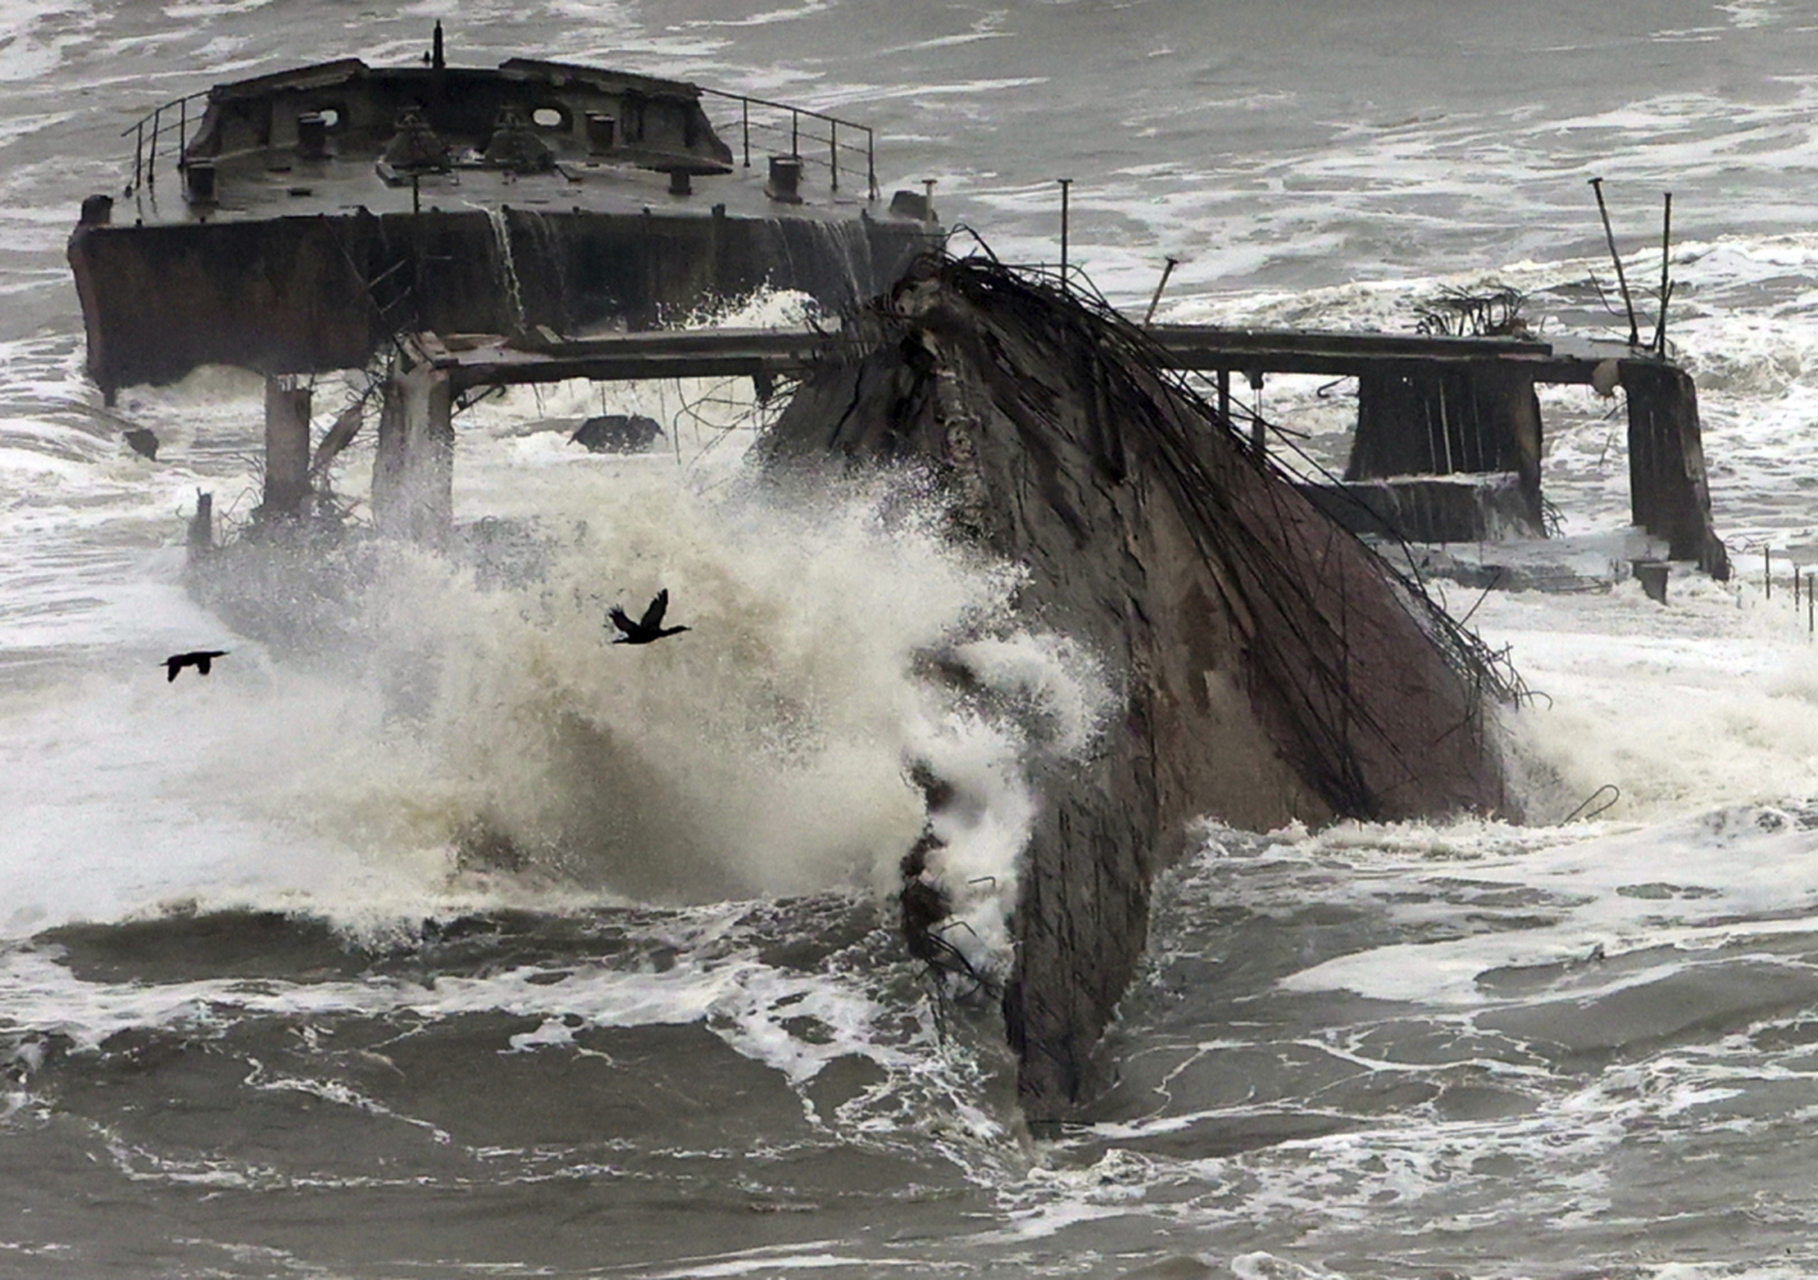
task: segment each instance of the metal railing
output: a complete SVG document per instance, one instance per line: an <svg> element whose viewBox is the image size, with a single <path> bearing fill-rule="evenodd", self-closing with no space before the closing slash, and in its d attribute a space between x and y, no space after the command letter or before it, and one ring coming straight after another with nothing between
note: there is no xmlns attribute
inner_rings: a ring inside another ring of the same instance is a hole
<svg viewBox="0 0 1818 1280"><path fill-rule="evenodd" d="M134 136L133 178L127 194L134 194L143 186L154 191L160 144L170 132L176 135L175 146L164 146L166 157L174 150L176 166L181 169L186 162L191 118L189 103L208 98L209 90L201 90L159 106L138 121L121 132L120 137ZM199 111L193 115L198 128L203 118L203 112Z"/></svg>
<svg viewBox="0 0 1818 1280"><path fill-rule="evenodd" d="M830 190L840 191L844 156L846 174L862 168L868 199L875 201L880 197L875 164L875 137L871 127L798 106L703 87L701 93L739 104L738 128L743 167L751 168L754 136L761 145L773 139L781 154L800 158L804 164L826 168ZM787 139L787 151L780 151L782 140ZM862 134L862 143L849 140ZM804 137L810 150L803 152Z"/></svg>
<svg viewBox="0 0 1818 1280"><path fill-rule="evenodd" d="M701 93L739 105L738 128L743 167L751 167L754 144L771 144L782 154L801 158L804 164L826 169L830 190L839 192L843 176L862 172L868 199L878 200L874 131L868 126L798 106L703 87ZM208 89L164 103L121 132L120 137L134 137L133 177L128 193L136 193L142 186L155 191L157 168L161 155L180 169L186 163L192 118L190 104L208 98ZM204 113L196 111L192 119L199 128ZM175 134L174 146L167 139ZM787 151L780 150L786 139Z"/></svg>

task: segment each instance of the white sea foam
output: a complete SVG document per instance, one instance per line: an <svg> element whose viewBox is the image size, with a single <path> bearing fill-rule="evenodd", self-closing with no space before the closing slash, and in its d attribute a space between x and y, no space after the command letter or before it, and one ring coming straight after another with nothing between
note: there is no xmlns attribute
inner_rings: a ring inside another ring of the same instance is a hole
<svg viewBox="0 0 1818 1280"><path fill-rule="evenodd" d="M951 708L912 674L918 653L963 639L963 659L1040 729L1041 749L1066 753L1085 744L1097 714L1096 669L1060 637L1022 636L1001 612L1015 570L971 562L940 545L937 523L897 481L817 496L805 507L725 487L744 442L713 451L749 410L717 390L654 405L694 457L595 458L566 443L566 425L603 404L599 390L571 386L536 398L549 429L524 431L525 404L490 408L462 435L458 503L537 520L548 563L537 578L512 588L483 587L469 572L404 552L394 556L359 619L364 656L354 665L311 669L266 661L258 646L228 635L175 591L179 550L161 551L164 583L127 593L115 586L84 608L47 595L42 623L15 633L21 651L49 651L73 639L135 653L126 683L94 695L94 719L134 726L122 741L142 780L133 800L97 806L87 744L20 734L10 776L34 821L14 830L21 868L53 854L70 811L153 825L177 806L222 824L220 836L172 836L197 845L200 860L161 853L144 876L64 899L49 880L17 898L15 929L85 914L106 915L193 893L217 906L299 893L329 913L431 893L460 840L477 825L512 842L545 875L667 899L798 892L837 883L888 885L922 818L903 771L910 759L927 759L963 778L975 805L950 836L963 919L999 953L1032 804L1019 770L1027 734ZM693 633L646 650L608 645L605 607L620 602L635 611L661 586ZM207 679L167 683L156 660L198 638L235 652ZM327 884L358 866L359 893L333 893ZM183 415L176 400L134 413L174 421ZM612 408L652 408L647 398L613 392ZM226 836L250 822L259 839Z"/></svg>

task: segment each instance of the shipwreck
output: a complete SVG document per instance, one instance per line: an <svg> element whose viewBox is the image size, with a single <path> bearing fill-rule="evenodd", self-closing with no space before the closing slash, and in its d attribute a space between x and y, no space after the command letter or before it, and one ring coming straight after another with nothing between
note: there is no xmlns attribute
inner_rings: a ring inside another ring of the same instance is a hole
<svg viewBox="0 0 1818 1280"><path fill-rule="evenodd" d="M627 72L528 58L479 69L449 63L439 22L422 64L376 69L353 57L220 85L158 107L125 132L133 153L122 194L98 193L86 200L68 251L86 326L88 372L107 395L132 384L173 381L204 362L234 365L274 376L363 367L399 332L504 334L650 328L764 285L804 292L835 309L882 290L938 230L927 192L900 191L885 205L878 189L876 142L869 126L805 108Z"/></svg>
<svg viewBox="0 0 1818 1280"><path fill-rule="evenodd" d="M125 196L91 196L68 246L88 336L88 368L104 393L223 362L267 376L258 546L309 528L331 462L365 420L365 399L317 418L307 375L368 367L378 404L370 531L439 548L452 541L457 405L489 387L571 380L749 377L759 398L793 387L755 456L775 476L913 462L938 479L952 537L1029 566L1018 607L1093 648L1114 678L1119 705L1090 759L1040 761L1032 791L1042 797L1011 922L1016 952L1000 1000L1025 1112L1037 1125L1073 1115L1099 1082L1098 1045L1144 952L1150 888L1202 816L1245 827L1518 810L1497 746L1496 709L1518 689L1512 675L1364 540L1452 541L1541 534L1539 384L1582 383L1626 391L1632 518L1675 558L1722 577L1728 561L1713 529L1692 380L1660 352L1614 342L1137 325L1049 274L945 255L928 192L900 191L882 207L870 132L835 117L647 77L521 58L484 70L448 66L439 33L422 65L378 71L352 59L241 81L158 110L139 125ZM1357 378L1359 415L1346 474L1315 482L1287 475L1230 411L1230 378L1305 372ZM824 329L736 331L676 327L696 306L767 284L808 292L841 318ZM949 895L936 842L904 858L901 901L912 950L925 957ZM198 582L222 553L206 499L190 529ZM294 571L314 544L299 537L273 572ZM599 431L660 433L664 424L628 418ZM965 681L963 664L935 662L932 678ZM942 780L918 776L932 806Z"/></svg>
<svg viewBox="0 0 1818 1280"><path fill-rule="evenodd" d="M1538 516L1539 382L1617 380L1628 389L1636 523L1712 573L1728 572L1721 542L1712 531L1690 378L1657 355L1615 344L1556 344L1529 339L1261 332L1140 326L1048 279L979 259L926 259L887 295L848 318L841 344L810 371L765 442L765 464L789 472L912 462L932 469L949 501L950 536L1030 566L1017 609L1092 645L1118 676L1119 714L1091 759L1038 764L1041 802L1014 919L1015 953L1001 1008L1019 1063L1019 1098L1032 1124L1066 1119L1103 1080L1093 1052L1143 954L1152 879L1183 850L1189 822L1207 816L1256 830L1345 818L1390 820L1471 812L1520 816L1498 749L1496 710L1520 695L1519 679L1357 534L1422 537L1451 521L1475 530L1484 517L1475 495ZM1231 372L1352 373L1360 378L1360 416L1348 476L1313 485L1282 472L1227 408ZM914 946L961 887L942 881L939 844L926 837L903 863L903 922ZM1455 486L1468 500L1436 505L1424 493L1475 471L1487 482ZM1180 371L1211 371L1217 396L1198 395Z"/></svg>

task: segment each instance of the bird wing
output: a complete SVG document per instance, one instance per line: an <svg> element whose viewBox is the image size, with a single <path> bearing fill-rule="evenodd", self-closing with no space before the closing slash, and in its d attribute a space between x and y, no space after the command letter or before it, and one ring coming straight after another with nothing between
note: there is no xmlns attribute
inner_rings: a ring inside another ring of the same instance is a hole
<svg viewBox="0 0 1818 1280"><path fill-rule="evenodd" d="M637 626L621 607L615 605L609 609L608 616L613 625L623 632L630 634Z"/></svg>
<svg viewBox="0 0 1818 1280"><path fill-rule="evenodd" d="M167 682L174 682L183 664L178 657L173 657L167 659L164 664L167 668Z"/></svg>
<svg viewBox="0 0 1818 1280"><path fill-rule="evenodd" d="M668 604L668 593L666 588L659 590L640 621L640 626L648 631L660 628Z"/></svg>

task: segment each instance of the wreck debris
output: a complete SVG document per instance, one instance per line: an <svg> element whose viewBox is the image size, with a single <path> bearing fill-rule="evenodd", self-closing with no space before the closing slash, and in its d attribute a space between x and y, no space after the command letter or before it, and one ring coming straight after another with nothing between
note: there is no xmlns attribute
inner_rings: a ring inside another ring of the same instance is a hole
<svg viewBox="0 0 1818 1280"><path fill-rule="evenodd" d="M1175 375L1144 331L1047 279L978 260L924 259L889 297L847 318L845 356L809 376L764 442L766 463L777 472L911 460L931 467L947 495L953 536L1030 567L1016 606L1093 648L1121 683L1121 711L1093 759L1041 761L1032 789L1042 797L1013 926L1018 949L1003 999L1006 1028L1020 1059L1019 1094L1032 1122L1060 1119L1093 1088L1092 1052L1143 950L1150 879L1181 852L1187 820L1209 813L1254 829L1347 816L1385 818L1508 807L1486 706L1507 689L1484 650L1318 511Z"/></svg>
<svg viewBox="0 0 1818 1280"><path fill-rule="evenodd" d="M158 436L150 428L136 427L127 429L123 433L124 440L135 453L151 461L155 461L160 444Z"/></svg>
<svg viewBox="0 0 1818 1280"><path fill-rule="evenodd" d="M626 454L646 451L664 435L663 430L655 420L643 415L608 414L587 418L570 437L570 443L578 443L591 452Z"/></svg>
<svg viewBox="0 0 1818 1280"><path fill-rule="evenodd" d="M1714 578L1728 577L1728 556L1713 526L1695 390L1689 376L1667 359L1614 342L1556 337L1466 337L1344 332L1240 330L1200 325L1166 325L1147 331L1171 366L1218 375L1220 408L1228 413L1229 374L1305 373L1358 378L1358 424L1344 482L1317 499L1356 532L1385 532L1370 494L1355 492L1359 482L1433 488L1436 477L1508 474L1517 481L1525 535L1545 534L1545 505L1539 489L1543 425L1535 386L1561 384L1625 389L1632 522L1667 542L1671 559L1694 561ZM1415 541L1471 540L1481 521L1390 528L1389 536ZM1498 510L1483 515L1506 526L1514 514L1505 486L1495 485ZM1402 509L1436 514L1459 509L1454 502L1416 500Z"/></svg>
<svg viewBox="0 0 1818 1280"><path fill-rule="evenodd" d="M1511 286L1501 285L1486 292L1475 292L1460 288L1446 288L1434 297L1416 304L1417 332L1424 335L1485 337L1500 336L1530 338L1534 335L1521 313L1527 301L1526 294Z"/></svg>

